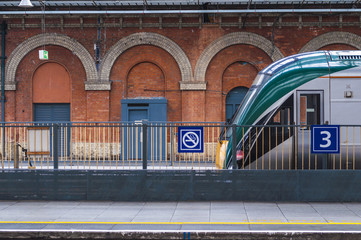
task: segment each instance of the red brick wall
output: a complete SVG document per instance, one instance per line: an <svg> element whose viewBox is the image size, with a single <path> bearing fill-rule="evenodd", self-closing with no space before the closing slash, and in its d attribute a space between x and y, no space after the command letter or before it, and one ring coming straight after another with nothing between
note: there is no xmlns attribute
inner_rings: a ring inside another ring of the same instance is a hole
<svg viewBox="0 0 361 240"><path fill-rule="evenodd" d="M333 45L329 45L322 48L319 50L357 50L356 48L345 44L331 44Z"/></svg>
<svg viewBox="0 0 361 240"><path fill-rule="evenodd" d="M87 103L86 92L84 88L84 82L86 78L85 71L79 59L67 49L59 46L46 46L46 49L49 53L49 61L54 61L64 66L68 71L71 84L71 121L87 121ZM30 52L20 63L16 74L17 88L15 92L15 99L7 99L6 108L8 108L14 104L15 104L14 121L32 121L33 119L32 109L33 97L33 86L32 82L34 73L40 65L45 62L39 59L38 54L38 50L43 48L39 48ZM48 103L53 103L50 99ZM96 104L93 108L97 108ZM51 74L57 74L56 72Z"/></svg>
<svg viewBox="0 0 361 240"><path fill-rule="evenodd" d="M5 94L6 101L5 106L5 121L11 122L16 121L20 121L16 119L15 118L16 105L15 96L15 92L13 91L6 91ZM24 113L29 111L29 109L25 109L24 107L19 110L20 111L21 111Z"/></svg>
<svg viewBox="0 0 361 240"><path fill-rule="evenodd" d="M148 98L157 97L165 97L165 78L163 73L161 69L156 65L152 63L148 62L143 62L136 65L129 71L125 87L126 88L125 93L125 98L131 98L150 97Z"/></svg>
<svg viewBox="0 0 361 240"><path fill-rule="evenodd" d="M115 62L111 71L110 79L113 81L112 86L112 90L110 94L110 117L111 121L121 121L121 99L125 98L154 97L165 97L167 100L167 109L168 121L182 121L181 94L179 83L181 80L181 76L179 68L173 57L167 52L160 48L148 45L137 46L130 49L121 54Z"/></svg>
<svg viewBox="0 0 361 240"><path fill-rule="evenodd" d="M109 121L109 91L87 91L87 95L86 99L87 105L87 112L86 121L94 121L98 122L105 121Z"/></svg>
<svg viewBox="0 0 361 240"><path fill-rule="evenodd" d="M257 73L272 62L271 58L259 48L249 45L236 45L225 48L212 59L206 73L207 91L180 91L179 86L181 79L180 69L172 56L168 52L158 47L146 45L134 47L122 53L115 62L109 79L113 81L111 91L85 91L84 86L86 74L81 62L70 50L57 46L45 46L49 53L50 60L61 64L68 70L71 81L71 121L121 121L121 99L128 97L155 97L164 96L168 101L167 111L169 121L224 121L224 114L225 96L233 88L239 86L249 87ZM201 53L215 40L229 33L236 32L250 32L261 35L273 43L286 56L298 53L301 48L311 40L322 34L333 31L342 31L361 35L361 29L357 27L340 27L336 25L332 27L280 27L276 24L269 27L248 27L244 28L234 27L204 26L200 29L198 26L179 29L178 27L168 28L106 28L101 30L100 52L102 57L116 43L122 38L137 32L151 32L158 33L169 38L181 47L189 59L193 70ZM16 72L17 91L6 91L6 121L32 121L32 75L42 62L38 58L38 49L33 49L21 62ZM64 34L74 39L84 46L95 59L94 43L98 40L98 31L97 27L71 28L46 28L46 32ZM6 38L6 54L8 57L15 48L29 37L42 33L41 29L16 27L9 29ZM356 48L343 44L334 44L321 49L339 50ZM318 16L302 18L302 22L319 22ZM64 23L79 23L79 18L65 18ZM26 18L26 23L39 24L41 19ZM164 23L178 23L179 19L175 18L164 19ZM97 18L84 18L84 23L97 23ZM20 19L6 19L8 24L15 23L22 24ZM282 22L292 21L299 22L297 17L283 18ZM246 21L258 23L258 17L249 17ZM119 22L118 18L105 18L106 22ZM224 22L230 21L239 22L237 18L223 18ZM144 17L143 22L153 22L157 20ZM329 17L324 17L322 21L339 21ZM344 16L343 22L356 21ZM275 21L271 16L268 20L265 16L262 21ZM190 21L197 22L196 19L184 19L184 22ZM139 22L138 18L126 20ZM240 65L236 62L243 62L247 64Z"/></svg>
<svg viewBox="0 0 361 240"><path fill-rule="evenodd" d="M182 94L182 121L189 122L203 122L205 121L208 122L212 120L206 118L205 113L205 95L206 95L204 91L183 91Z"/></svg>

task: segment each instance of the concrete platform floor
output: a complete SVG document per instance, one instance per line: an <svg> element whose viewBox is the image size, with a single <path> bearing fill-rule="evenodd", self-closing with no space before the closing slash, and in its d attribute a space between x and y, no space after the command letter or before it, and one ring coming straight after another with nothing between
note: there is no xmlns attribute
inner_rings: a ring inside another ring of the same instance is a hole
<svg viewBox="0 0 361 240"><path fill-rule="evenodd" d="M114 202L58 201L0 201L0 239L18 239L22 238L35 239L53 238L72 239L78 238L96 239L213 239L340 239L334 237L342 235L342 239L361 239L361 203L298 203L276 202ZM306 238L309 234L314 237ZM256 238L247 238L252 236Z"/></svg>

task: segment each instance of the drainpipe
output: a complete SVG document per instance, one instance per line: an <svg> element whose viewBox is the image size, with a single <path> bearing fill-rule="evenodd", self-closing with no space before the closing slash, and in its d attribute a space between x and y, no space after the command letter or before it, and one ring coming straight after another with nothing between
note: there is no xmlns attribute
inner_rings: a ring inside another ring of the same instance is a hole
<svg viewBox="0 0 361 240"><path fill-rule="evenodd" d="M95 46L96 54L95 61L96 59L96 65L97 71L99 70L100 58L100 50L101 34L101 19L102 18L98 17L98 35Z"/></svg>
<svg viewBox="0 0 361 240"><path fill-rule="evenodd" d="M5 51L5 37L6 33L7 25L5 21L3 21L1 25L1 33L2 37L1 44L1 84L1 122L5 122L5 58L6 60Z"/></svg>
<svg viewBox="0 0 361 240"><path fill-rule="evenodd" d="M1 120L3 128L2 140L3 144L2 143L3 147L2 152L5 153L5 124L4 126L5 118L5 58L6 60L5 51L5 37L6 33L7 25L5 21L3 21L1 25L1 51Z"/></svg>

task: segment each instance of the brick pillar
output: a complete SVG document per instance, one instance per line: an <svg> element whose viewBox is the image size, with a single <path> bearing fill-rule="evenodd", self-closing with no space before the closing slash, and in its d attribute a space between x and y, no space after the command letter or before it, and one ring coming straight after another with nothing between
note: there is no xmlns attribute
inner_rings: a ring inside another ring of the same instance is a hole
<svg viewBox="0 0 361 240"><path fill-rule="evenodd" d="M207 92L206 96L205 113L206 121L209 122L219 122L223 121L224 117L223 110L225 105L225 101L222 99L225 99L225 95L223 98L222 94L223 93L219 91L215 92L217 91L211 92Z"/></svg>
<svg viewBox="0 0 361 240"><path fill-rule="evenodd" d="M23 121L32 121L32 119L26 120L28 119L21 119L17 120L15 116L16 106L16 102L15 91L6 91L5 94L6 101L5 104L5 120L6 122ZM26 109L26 111L30 112L32 110L30 109Z"/></svg>
<svg viewBox="0 0 361 240"><path fill-rule="evenodd" d="M205 116L205 91L194 91L190 90L188 91L182 91L182 121L187 122L202 122L206 121Z"/></svg>
<svg viewBox="0 0 361 240"><path fill-rule="evenodd" d="M86 121L109 121L109 108L110 104L109 103L109 99L110 91L87 91L87 117Z"/></svg>

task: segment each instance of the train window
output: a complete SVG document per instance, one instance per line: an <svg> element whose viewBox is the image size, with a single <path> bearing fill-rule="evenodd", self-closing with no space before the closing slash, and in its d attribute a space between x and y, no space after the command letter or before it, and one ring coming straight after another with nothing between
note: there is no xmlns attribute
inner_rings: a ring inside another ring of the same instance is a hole
<svg viewBox="0 0 361 240"><path fill-rule="evenodd" d="M285 110L284 108L283 117L283 123L281 124L286 125L290 125L292 124L291 119L291 108L286 108Z"/></svg>
<svg viewBox="0 0 361 240"><path fill-rule="evenodd" d="M273 116L269 123L269 125L275 124L286 125L291 125L293 122L292 118L293 100L293 95L291 95L279 108L275 114Z"/></svg>
<svg viewBox="0 0 361 240"><path fill-rule="evenodd" d="M307 116L306 112L307 110L307 97L301 95L300 100L300 125L307 125Z"/></svg>
<svg viewBox="0 0 361 240"><path fill-rule="evenodd" d="M281 111L279 111L274 115L273 119L273 123L277 123L281 124Z"/></svg>
<svg viewBox="0 0 361 240"><path fill-rule="evenodd" d="M270 122L270 124L290 125L291 125L291 108L289 107L283 107L277 111L273 117L273 118Z"/></svg>
<svg viewBox="0 0 361 240"><path fill-rule="evenodd" d="M263 74L258 74L254 80L252 85L254 86L258 86L262 84L264 79L265 79L265 75Z"/></svg>
<svg viewBox="0 0 361 240"><path fill-rule="evenodd" d="M300 125L309 125L320 124L320 94L300 94L300 96L299 103L300 101L299 110L299 121Z"/></svg>

